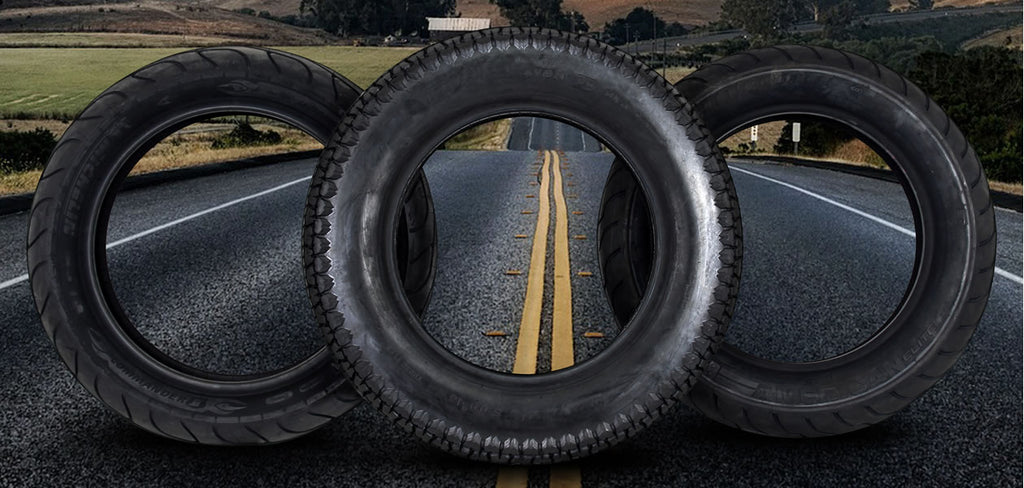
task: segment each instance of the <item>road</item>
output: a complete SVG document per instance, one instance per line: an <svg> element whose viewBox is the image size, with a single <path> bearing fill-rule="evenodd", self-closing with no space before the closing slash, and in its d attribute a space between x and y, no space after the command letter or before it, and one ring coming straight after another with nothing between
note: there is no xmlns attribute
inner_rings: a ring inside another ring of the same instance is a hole
<svg viewBox="0 0 1024 488"><path fill-rule="evenodd" d="M947 8L923 11L914 11L898 13L884 13L867 15L859 19L868 25L873 25L906 22L916 22L938 18L994 14L1019 15L1024 11L1024 7L1019 3L1014 4L994 5L968 8ZM665 45L674 48L695 46L722 42L743 36L747 33L740 29L729 30L675 37L659 38L654 44L649 40L625 44L619 47L627 52L635 53L660 52ZM792 26L791 32L804 34L823 31L823 25L813 22L802 22Z"/></svg>
<svg viewBox="0 0 1024 488"><path fill-rule="evenodd" d="M903 412L877 426L842 437L813 440L777 440L737 432L682 408L634 439L568 469L590 486L1020 486L1022 474L1022 216L998 209L999 268L988 309L973 341L949 376ZM5 347L0 359L0 486L495 486L499 468L452 458L407 437L365 405L301 440L269 448L205 448L164 440L137 429L90 397L63 367L41 329L24 275L25 213L0 217L0 290ZM299 226L311 159L267 166L131 191L119 196L112 221L111 239L124 241L109 251L113 280L123 302L149 339L180 360L225 372L253 372L288 364L320 345L306 301L299 261ZM613 339L615 329L601 291L593 239L600 196L611 155L573 128L550 121L517 120L509 152L439 152L425 166L435 200L440 238L438 281L423 323L443 345L484 367L508 371L517 361L516 343L531 263L542 255L550 267L560 253L553 245L540 254L530 252L539 225L544 158L559 177L567 206L573 316L573 361L583 361ZM731 162L744 218L746 254L740 303L727 339L749 351L781 359L815 359L852 346L884 318L905 287L913 254L913 239L892 227L913 227L900 188L887 182L810 168ZM546 299L537 360L538 372L550 367L551 305ZM532 487L548 486L550 470L541 467L521 473ZM548 242L558 241L556 213L553 209ZM545 273L545 294L558 285ZM604 333L604 338L583 338L585 332Z"/></svg>

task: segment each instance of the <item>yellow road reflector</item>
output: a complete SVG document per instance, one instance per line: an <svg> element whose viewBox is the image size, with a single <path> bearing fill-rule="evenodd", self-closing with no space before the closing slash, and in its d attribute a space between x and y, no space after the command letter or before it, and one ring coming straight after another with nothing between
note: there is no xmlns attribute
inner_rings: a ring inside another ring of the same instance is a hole
<svg viewBox="0 0 1024 488"><path fill-rule="evenodd" d="M529 469L525 467L512 467L504 466L499 469L498 476L495 488L528 488Z"/></svg>
<svg viewBox="0 0 1024 488"><path fill-rule="evenodd" d="M585 213L581 211L573 211L572 214L575 215L582 215Z"/></svg>
<svg viewBox="0 0 1024 488"><path fill-rule="evenodd" d="M588 238L584 235L575 235L574 238L576 240L585 240Z"/></svg>
<svg viewBox="0 0 1024 488"><path fill-rule="evenodd" d="M534 211L528 210L523 210L521 213L521 214L526 215L530 215L534 214Z"/></svg>
<svg viewBox="0 0 1024 488"><path fill-rule="evenodd" d="M583 271L578 273L578 276L583 277L592 277L594 273L586 271Z"/></svg>
<svg viewBox="0 0 1024 488"><path fill-rule="evenodd" d="M517 239L525 239L530 237L529 235L523 234L519 234L515 235L516 240Z"/></svg>
<svg viewBox="0 0 1024 488"><path fill-rule="evenodd" d="M483 332L483 335L489 337L505 337L509 335L503 331L493 330L491 331L487 331Z"/></svg>
<svg viewBox="0 0 1024 488"><path fill-rule="evenodd" d="M532 181L528 183L530 187L531 186L537 186L538 184L537 182L533 181Z"/></svg>
<svg viewBox="0 0 1024 488"><path fill-rule="evenodd" d="M578 465L558 465L550 467L549 488L578 488L582 486L582 479L580 469Z"/></svg>
<svg viewBox="0 0 1024 488"><path fill-rule="evenodd" d="M526 195L526 198L536 198L536 195L530 194L531 195Z"/></svg>
<svg viewBox="0 0 1024 488"><path fill-rule="evenodd" d="M565 184L567 185L565 186L570 187L574 187L577 185L573 182L569 182Z"/></svg>
<svg viewBox="0 0 1024 488"><path fill-rule="evenodd" d="M586 332L584 335L585 338L603 338L606 336L602 333L598 332Z"/></svg>
<svg viewBox="0 0 1024 488"><path fill-rule="evenodd" d="M511 276L518 276L523 274L524 273L520 270L509 270L504 274Z"/></svg>

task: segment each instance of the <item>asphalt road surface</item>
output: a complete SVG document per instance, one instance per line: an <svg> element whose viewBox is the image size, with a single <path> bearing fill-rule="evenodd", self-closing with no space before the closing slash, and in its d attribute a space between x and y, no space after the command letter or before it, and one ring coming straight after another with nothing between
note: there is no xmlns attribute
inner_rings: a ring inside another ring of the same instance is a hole
<svg viewBox="0 0 1024 488"><path fill-rule="evenodd" d="M537 468L518 473L534 488L579 476L582 486L1020 486L1022 474L1022 221L1021 214L998 209L999 270L985 317L960 362L943 381L904 411L881 424L843 437L812 440L778 440L738 432L682 408L634 439L566 469ZM0 308L5 338L0 364L0 486L496 486L500 468L452 458L409 438L365 405L298 441L265 448L207 448L168 441L137 429L88 395L59 361L38 320L24 275L25 213L0 217ZM307 304L299 261L299 228L312 161L306 159L126 192L116 202L109 241L121 241L108 252L117 293L137 325L152 342L182 361L222 372L256 372L289 364L320 347ZM509 370L518 362L517 339L532 262L542 258L546 269L537 362L538 373L553 366L552 328L560 327L549 297L560 284L551 276L566 239L571 274L573 362L584 361L613 339L616 329L601 290L594 238L599 199L612 156L574 128L543 120L517 120L508 152L439 152L425 166L437 209L440 245L437 284L423 325L453 352L490 369ZM907 284L913 257L912 223L900 188L892 183L810 168L735 162L731 164L741 202L746 244L741 300L727 339L749 351L777 359L808 360L841 352L863 339L886 318ZM552 186L549 226L542 225L543 184ZM541 230L546 230L548 246L532 251ZM568 229L558 230L559 214L567 218Z"/></svg>

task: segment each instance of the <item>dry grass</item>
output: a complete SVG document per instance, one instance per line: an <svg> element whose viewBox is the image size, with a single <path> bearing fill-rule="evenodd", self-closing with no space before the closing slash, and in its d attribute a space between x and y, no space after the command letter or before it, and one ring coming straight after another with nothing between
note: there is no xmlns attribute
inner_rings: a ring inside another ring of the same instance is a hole
<svg viewBox="0 0 1024 488"><path fill-rule="evenodd" d="M512 127L512 119L503 119L474 127L457 135L446 143L445 150L470 150L493 151L503 151L507 149L507 143Z"/></svg>
<svg viewBox="0 0 1024 488"><path fill-rule="evenodd" d="M1021 50L1023 45L1022 40L1024 37L1024 27L1017 26L1012 28L993 32L979 38L964 43L963 48L968 49L984 46L1004 47L1012 49Z"/></svg>
<svg viewBox="0 0 1024 488"><path fill-rule="evenodd" d="M692 68L682 67L670 67L665 71L664 76L670 83L675 84L681 80L695 71L696 70ZM658 70L659 73L662 73L662 70Z"/></svg>
<svg viewBox="0 0 1024 488"><path fill-rule="evenodd" d="M0 119L0 131L32 131L38 128L49 130L56 138L60 138L70 125L70 121L64 121L48 119L29 119L25 120L15 119Z"/></svg>
<svg viewBox="0 0 1024 488"><path fill-rule="evenodd" d="M852 140L841 146L830 156L826 160L863 166L885 169L889 168L882 158L872 149L860 140Z"/></svg>
<svg viewBox="0 0 1024 488"><path fill-rule="evenodd" d="M278 125L262 124L253 124L253 128L262 131L272 130L282 135L282 143L270 146L237 147L221 149L212 149L211 144L225 131L209 126L205 126L210 130L197 133L175 134L158 144L143 157L132 171L132 175L207 164L232 161L259 156L321 149L322 145L314 139L299 130ZM185 130L195 130L197 126L191 126Z"/></svg>
<svg viewBox="0 0 1024 488"><path fill-rule="evenodd" d="M975 7L989 4L1006 3L995 0L936 0L934 6L935 8L948 7ZM893 9L904 9L909 8L909 0L891 0L891 5Z"/></svg>
<svg viewBox="0 0 1024 488"><path fill-rule="evenodd" d="M1019 196L1024 195L1024 186L1020 183L1008 183L993 181L989 180L989 184L991 190L1007 193Z"/></svg>
<svg viewBox="0 0 1024 488"><path fill-rule="evenodd" d="M14 195L33 192L42 173L40 169L26 172L10 174L0 173L0 196Z"/></svg>
<svg viewBox="0 0 1024 488"><path fill-rule="evenodd" d="M169 137L155 146L136 165L130 174L135 175L167 170L224 162L269 155L322 149L322 145L317 141L300 130L278 124L269 124L257 123L252 126L261 131L272 130L282 135L282 143L270 146L239 147L220 149L211 149L213 141L233 126L229 124L195 124ZM0 195L9 195L33 192L38 181L41 171L31 171L17 174L0 174ZM29 121L17 121L25 124ZM191 132L199 129L203 132Z"/></svg>
<svg viewBox="0 0 1024 488"><path fill-rule="evenodd" d="M245 43L237 39L217 37L148 34L126 33L87 33L45 32L47 33L0 33L0 47L7 48L74 48L143 48L192 47L201 47Z"/></svg>
<svg viewBox="0 0 1024 488"><path fill-rule="evenodd" d="M769 151L773 150L774 146L778 141L786 124L787 123L783 121L759 124L757 147ZM751 131L748 129L744 129L731 136L719 145L734 152L737 151L741 144L745 144L749 145L751 142Z"/></svg>

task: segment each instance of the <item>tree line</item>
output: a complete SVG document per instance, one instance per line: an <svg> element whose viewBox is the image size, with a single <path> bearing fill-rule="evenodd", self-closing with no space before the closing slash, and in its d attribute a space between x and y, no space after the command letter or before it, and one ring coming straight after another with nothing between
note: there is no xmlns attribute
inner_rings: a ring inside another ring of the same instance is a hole
<svg viewBox="0 0 1024 488"><path fill-rule="evenodd" d="M426 17L447 17L457 14L455 0L301 0L301 17L292 16L275 19L296 25L318 27L330 33L344 37L363 35L385 36L389 35L426 37ZM550 28L584 34L591 32L591 27L581 12L564 10L562 0L489 0L513 26ZM638 6L624 17L608 23L604 26L603 39L615 44L652 39L658 37L684 35L688 30L677 22L667 23L650 10ZM269 13L259 12L260 16L272 18ZM248 9L244 13L258 15L255 11Z"/></svg>

